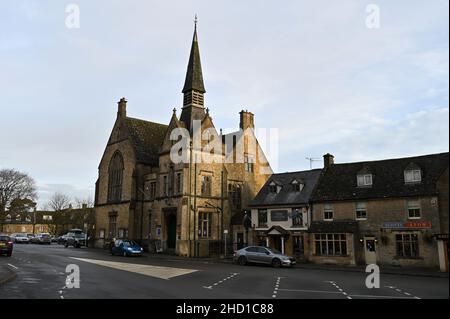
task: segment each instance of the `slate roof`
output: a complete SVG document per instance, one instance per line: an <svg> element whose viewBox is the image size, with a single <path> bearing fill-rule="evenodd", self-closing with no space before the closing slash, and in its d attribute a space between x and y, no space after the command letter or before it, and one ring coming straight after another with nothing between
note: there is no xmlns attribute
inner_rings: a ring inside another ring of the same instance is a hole
<svg viewBox="0 0 450 319"><path fill-rule="evenodd" d="M335 220L331 222L329 221L313 221L310 226L308 230L309 233L358 233L358 222L351 220Z"/></svg>
<svg viewBox="0 0 450 319"><path fill-rule="evenodd" d="M147 164L154 166L157 166L159 162L159 150L163 143L168 126L166 125L133 118L127 117L124 121L129 133L130 139L135 151L137 162Z"/></svg>
<svg viewBox="0 0 450 319"><path fill-rule="evenodd" d="M287 173L274 174L270 177L250 204L251 207L269 206L288 205L303 205L308 204L319 179L321 173L321 169L317 169L313 170ZM305 186L302 191L298 192L294 191L291 183L295 180L303 181ZM272 181L282 186L280 193L274 193L270 192L269 185Z"/></svg>
<svg viewBox="0 0 450 319"><path fill-rule="evenodd" d="M449 165L449 153L444 153L405 158L342 164L334 164L324 170L312 198L312 202L381 198L437 195L437 190L436 183L443 172ZM404 170L408 167L420 167L422 174L422 182L413 184L405 184L404 177ZM370 187L357 187L357 174L361 172L370 172L373 176L373 185Z"/></svg>
<svg viewBox="0 0 450 319"><path fill-rule="evenodd" d="M201 65L199 48L198 44L197 31L195 30L190 54L184 88L183 87L182 93L185 93L194 90L202 93L206 93L203 81L202 70Z"/></svg>

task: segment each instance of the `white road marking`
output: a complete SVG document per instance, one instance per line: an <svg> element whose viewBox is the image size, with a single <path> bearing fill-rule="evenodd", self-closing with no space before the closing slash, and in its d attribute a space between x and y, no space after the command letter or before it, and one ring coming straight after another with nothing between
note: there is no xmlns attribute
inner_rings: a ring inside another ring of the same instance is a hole
<svg viewBox="0 0 450 319"><path fill-rule="evenodd" d="M275 284L274 290L272 296L272 298L276 298L277 296L277 294L279 290L279 288L278 288L280 283L281 277L277 277L277 280Z"/></svg>
<svg viewBox="0 0 450 319"><path fill-rule="evenodd" d="M349 295L352 297L370 298L375 298L392 299L412 299L412 298L397 296L392 296L374 295Z"/></svg>
<svg viewBox="0 0 450 319"><path fill-rule="evenodd" d="M19 268L9 263L7 265L17 270Z"/></svg>
<svg viewBox="0 0 450 319"><path fill-rule="evenodd" d="M396 291L397 292L401 294L403 294L412 298L417 299L422 299L419 297L415 296L396 287L392 286L384 286L386 287ZM396 297L399 298L403 298L401 297Z"/></svg>
<svg viewBox="0 0 450 319"><path fill-rule="evenodd" d="M199 271L194 269L188 269L169 267L154 266L150 265L136 264L121 262L104 261L104 260L89 259L70 257L70 258L84 262L115 269L119 270L126 271L157 278L161 279L168 280L174 277L185 275Z"/></svg>
<svg viewBox="0 0 450 319"><path fill-rule="evenodd" d="M232 273L230 276L225 278L226 279L221 279L221 280L215 283L214 283L210 286L203 286L203 288L208 289L213 289L214 286L217 286L221 284L228 279L231 279L239 274L240 273Z"/></svg>

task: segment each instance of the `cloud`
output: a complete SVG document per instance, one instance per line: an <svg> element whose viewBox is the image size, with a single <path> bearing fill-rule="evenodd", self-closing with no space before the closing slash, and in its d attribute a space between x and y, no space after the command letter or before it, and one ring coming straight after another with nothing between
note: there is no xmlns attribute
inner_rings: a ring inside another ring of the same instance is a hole
<svg viewBox="0 0 450 319"><path fill-rule="evenodd" d="M380 2L381 29L369 30L365 25L367 1L284 1L282 5L272 1L214 1L132 1L80 1L81 29L65 28L65 4L49 2L21 1L19 7L4 1L0 5L4 17L0 22L0 84L2 88L0 136L4 136L0 150L0 167L13 167L30 173L38 182L43 204L54 190L62 189L71 194L83 194L92 191L97 175L97 167L116 116L116 102L124 95L128 100L129 116L167 123L174 105L179 109L182 99L181 93L192 36L194 12L199 14L199 39L206 90L206 100L217 128L238 127L238 113L242 108L254 112L257 127L280 128L280 152L279 171L304 169L310 166L305 157L318 157L327 152L334 153L338 161L382 158L448 151L448 91L448 1L418 2L404 1Z"/></svg>

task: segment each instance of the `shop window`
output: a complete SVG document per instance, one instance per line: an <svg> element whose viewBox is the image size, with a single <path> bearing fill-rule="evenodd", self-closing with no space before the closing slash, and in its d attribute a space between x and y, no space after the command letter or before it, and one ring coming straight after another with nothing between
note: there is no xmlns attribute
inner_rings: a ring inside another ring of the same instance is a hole
<svg viewBox="0 0 450 319"><path fill-rule="evenodd" d="M410 258L414 258L419 257L418 235L414 234L397 234L396 237L396 244L397 256L399 257Z"/></svg>
<svg viewBox="0 0 450 319"><path fill-rule="evenodd" d="M315 244L315 254L319 256L342 256L347 255L347 249L346 234L315 234L314 238Z"/></svg>

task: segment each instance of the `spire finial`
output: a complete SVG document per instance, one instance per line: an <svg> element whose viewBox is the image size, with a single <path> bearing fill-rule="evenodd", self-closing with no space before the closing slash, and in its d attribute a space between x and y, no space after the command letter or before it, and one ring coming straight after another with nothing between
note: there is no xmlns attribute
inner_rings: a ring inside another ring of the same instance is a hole
<svg viewBox="0 0 450 319"><path fill-rule="evenodd" d="M173 110L173 114L176 114L176 108L174 106Z"/></svg>
<svg viewBox="0 0 450 319"><path fill-rule="evenodd" d="M195 25L195 31L197 28L198 18L196 13L195 15L194 23Z"/></svg>

